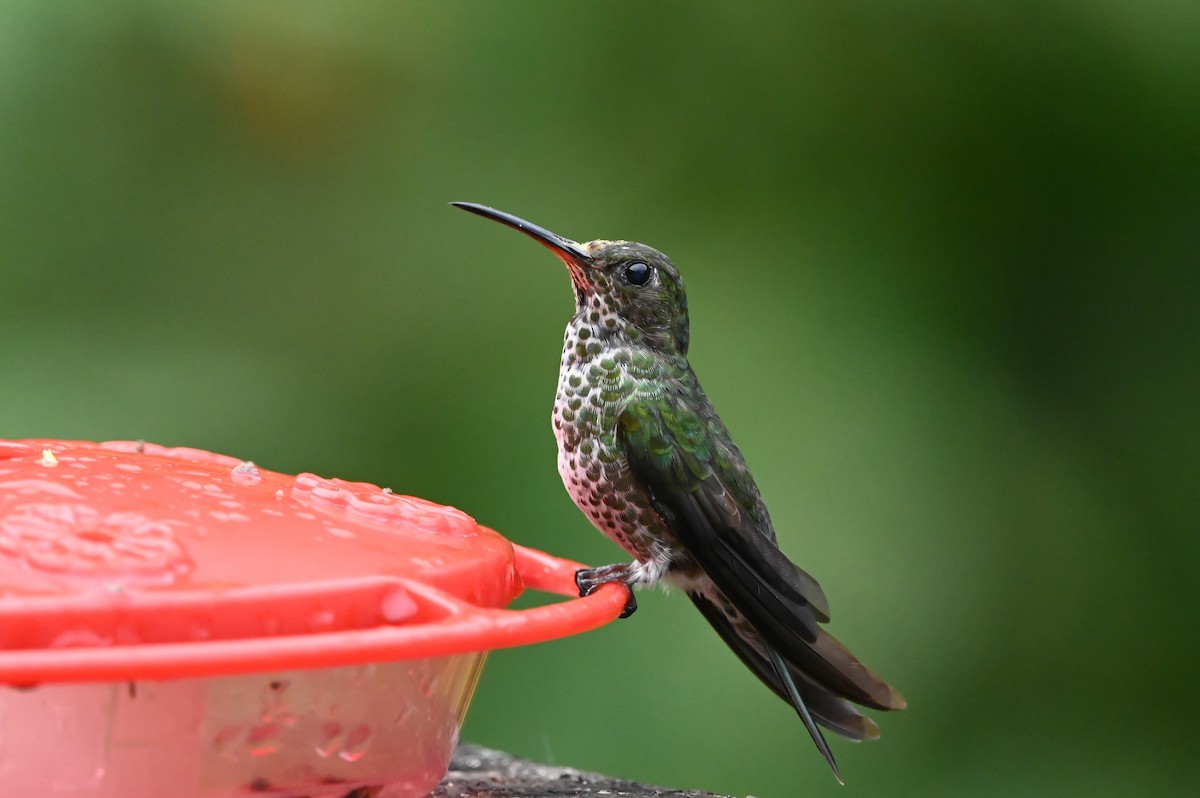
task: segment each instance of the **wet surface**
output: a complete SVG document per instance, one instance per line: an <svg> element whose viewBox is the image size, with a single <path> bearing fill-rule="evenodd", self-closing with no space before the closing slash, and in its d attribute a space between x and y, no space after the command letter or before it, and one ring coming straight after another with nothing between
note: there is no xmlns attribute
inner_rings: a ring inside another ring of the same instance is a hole
<svg viewBox="0 0 1200 798"><path fill-rule="evenodd" d="M675 790L645 785L572 769L541 764L519 759L505 753L477 746L461 745L456 750L446 777L429 798L612 798L728 798L704 792Z"/></svg>
<svg viewBox="0 0 1200 798"><path fill-rule="evenodd" d="M481 607L503 607L522 590L510 543L458 510L369 485L302 473L293 477L223 455L138 442L0 441L0 593L7 601L0 614L19 618L0 625L0 650L51 649L270 637L398 625L415 619L419 607L389 579L410 579Z"/></svg>

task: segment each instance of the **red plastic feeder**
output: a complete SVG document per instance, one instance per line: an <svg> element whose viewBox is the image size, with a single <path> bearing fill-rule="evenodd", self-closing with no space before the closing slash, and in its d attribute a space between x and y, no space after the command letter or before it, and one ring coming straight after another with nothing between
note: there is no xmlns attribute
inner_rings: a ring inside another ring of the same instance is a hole
<svg viewBox="0 0 1200 798"><path fill-rule="evenodd" d="M487 650L544 641L599 627L623 610L625 590L611 587L584 598L521 611L503 610L526 586L573 597L576 564L514 545L459 511L364 484L270 472L223 455L128 442L0 441L0 684L0 781L7 794L103 798L269 795L331 798L374 786L381 798L408 798L427 794L444 774Z"/></svg>

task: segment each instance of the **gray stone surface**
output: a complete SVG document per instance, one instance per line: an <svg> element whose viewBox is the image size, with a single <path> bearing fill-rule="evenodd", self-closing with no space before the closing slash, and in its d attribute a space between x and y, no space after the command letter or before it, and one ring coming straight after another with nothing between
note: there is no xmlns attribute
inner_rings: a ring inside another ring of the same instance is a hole
<svg viewBox="0 0 1200 798"><path fill-rule="evenodd" d="M649 786L573 769L541 764L519 759L505 753L477 746L461 745L456 751L446 778L430 798L601 798L729 798L696 791L682 791Z"/></svg>

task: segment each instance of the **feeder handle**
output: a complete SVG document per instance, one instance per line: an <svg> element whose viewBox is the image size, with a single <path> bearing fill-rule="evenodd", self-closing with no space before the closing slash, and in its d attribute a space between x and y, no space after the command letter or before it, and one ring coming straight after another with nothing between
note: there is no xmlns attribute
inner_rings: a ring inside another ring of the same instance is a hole
<svg viewBox="0 0 1200 798"><path fill-rule="evenodd" d="M586 565L556 557L536 549L529 548L513 543L514 565L526 586L536 590L574 598L579 596L574 574ZM621 597L626 597L624 592L620 590ZM619 591L610 591L615 594Z"/></svg>
<svg viewBox="0 0 1200 798"><path fill-rule="evenodd" d="M414 601L425 622L306 634L252 638L87 647L0 651L0 684L35 686L40 683L157 680L335 667L471 653L542 642L595 629L615 619L623 610L628 595L620 585L604 585L591 595L529 609L515 610L478 607L422 583L396 578L371 581L390 587ZM515 568L525 584L538 590L576 597L574 574L581 565L531 549L514 545Z"/></svg>
<svg viewBox="0 0 1200 798"><path fill-rule="evenodd" d="M512 647L542 642L593 630L614 620L624 611L628 597L626 588L615 584L604 585L588 596L579 598L575 581L575 571L586 566L514 544L515 566L525 585L540 591L574 597L570 600L522 610L480 608L422 583L406 584L409 593L444 614L437 624L429 627L437 639L429 639L428 656ZM370 630L386 636L391 632L413 637L423 626L396 626ZM414 638L409 644L422 647Z"/></svg>

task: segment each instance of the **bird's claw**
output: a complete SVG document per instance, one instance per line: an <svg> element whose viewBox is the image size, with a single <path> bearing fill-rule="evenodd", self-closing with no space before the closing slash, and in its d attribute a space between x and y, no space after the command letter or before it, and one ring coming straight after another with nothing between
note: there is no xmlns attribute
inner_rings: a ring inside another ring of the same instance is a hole
<svg viewBox="0 0 1200 798"><path fill-rule="evenodd" d="M619 566L604 566L600 568L588 569L580 569L576 571L575 580L580 597L585 597L590 595L603 584L616 582L623 585L627 591L627 600L624 608L619 618L623 619L631 616L637 609L637 602L632 586L623 579L627 569L623 564Z"/></svg>
<svg viewBox="0 0 1200 798"><path fill-rule="evenodd" d="M632 587L626 584L627 594L627 600L622 612L618 617L621 619L629 618L638 608L637 600Z"/></svg>

